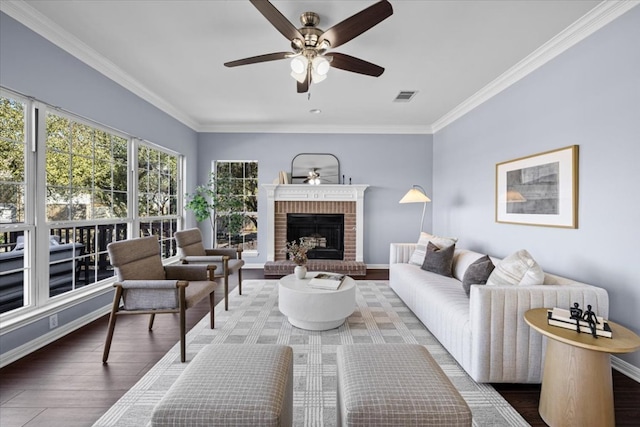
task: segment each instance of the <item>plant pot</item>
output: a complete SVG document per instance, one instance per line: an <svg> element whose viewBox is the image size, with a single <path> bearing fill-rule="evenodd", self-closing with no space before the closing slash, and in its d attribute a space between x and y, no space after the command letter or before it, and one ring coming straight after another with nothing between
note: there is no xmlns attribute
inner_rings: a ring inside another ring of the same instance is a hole
<svg viewBox="0 0 640 427"><path fill-rule="evenodd" d="M294 273L297 279L304 279L306 276L307 270L306 266L302 265L297 265L294 269Z"/></svg>

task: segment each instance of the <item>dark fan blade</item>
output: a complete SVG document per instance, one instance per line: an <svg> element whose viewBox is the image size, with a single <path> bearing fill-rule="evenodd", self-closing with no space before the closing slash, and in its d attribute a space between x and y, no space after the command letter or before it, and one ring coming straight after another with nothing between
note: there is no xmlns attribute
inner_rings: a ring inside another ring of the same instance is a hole
<svg viewBox="0 0 640 427"><path fill-rule="evenodd" d="M309 67L307 71L307 76L303 83L297 82L297 93L304 93L308 92L310 82L311 78L311 68Z"/></svg>
<svg viewBox="0 0 640 427"><path fill-rule="evenodd" d="M227 67L232 67L250 64L284 59L293 54L289 52L276 52L278 53L273 53L250 57L229 62L223 64Z"/></svg>
<svg viewBox="0 0 640 427"><path fill-rule="evenodd" d="M383 73L385 69L377 65L352 56L335 52L331 52L328 56L334 57L330 63L331 67L342 69L346 71L378 77Z"/></svg>
<svg viewBox="0 0 640 427"><path fill-rule="evenodd" d="M309 78L307 77L304 82L300 83L301 82L297 82L297 93L304 93L308 92L309 86Z"/></svg>
<svg viewBox="0 0 640 427"><path fill-rule="evenodd" d="M304 40L304 38L295 26L285 17L267 0L250 0L251 2L275 28L289 40L297 39Z"/></svg>
<svg viewBox="0 0 640 427"><path fill-rule="evenodd" d="M363 33L379 23L393 14L393 10L391 5L387 0L383 0L375 4L348 18L332 27L323 33L319 39L317 45L321 45L322 41L326 39L330 42L332 48L337 47L349 41Z"/></svg>

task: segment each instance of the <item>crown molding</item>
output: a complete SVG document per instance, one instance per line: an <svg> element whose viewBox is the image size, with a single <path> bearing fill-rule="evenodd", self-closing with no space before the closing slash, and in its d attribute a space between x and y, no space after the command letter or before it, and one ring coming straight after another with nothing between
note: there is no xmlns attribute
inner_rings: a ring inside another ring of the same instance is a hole
<svg viewBox="0 0 640 427"><path fill-rule="evenodd" d="M386 125L375 126L367 125L336 125L328 123L311 125L307 124L286 124L244 123L241 122L233 124L206 125L199 128L197 132L222 133L297 133L320 134L432 134L433 132L430 126L426 125L418 125L420 126Z"/></svg>
<svg viewBox="0 0 640 427"><path fill-rule="evenodd" d="M510 86L603 27L639 4L639 0L605 0L593 9L511 68L436 121L431 126L434 133L444 128Z"/></svg>
<svg viewBox="0 0 640 427"><path fill-rule="evenodd" d="M80 40L69 33L22 0L1 0L0 5L0 10L57 46L133 93L197 132L198 124L192 118L175 108L171 104L128 74Z"/></svg>

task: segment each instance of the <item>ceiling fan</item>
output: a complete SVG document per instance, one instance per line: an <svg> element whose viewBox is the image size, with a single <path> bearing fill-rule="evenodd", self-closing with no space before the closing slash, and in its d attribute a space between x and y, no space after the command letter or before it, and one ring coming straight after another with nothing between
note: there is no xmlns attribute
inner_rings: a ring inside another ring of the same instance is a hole
<svg viewBox="0 0 640 427"><path fill-rule="evenodd" d="M321 182L321 180L319 172L314 168L314 169L309 171L308 176L304 181L304 183L307 183L313 185L319 185Z"/></svg>
<svg viewBox="0 0 640 427"><path fill-rule="evenodd" d="M307 184L316 185L321 184L323 180L320 175L319 168L310 168L307 175L294 176L292 175L291 179L302 179L303 181L302 182Z"/></svg>
<svg viewBox="0 0 640 427"><path fill-rule="evenodd" d="M352 56L335 52L325 55L328 50L344 44L368 30L393 14L392 5L386 0L382 0L346 19L325 31L318 28L320 19L318 14L314 12L306 12L299 16L303 27L297 28L267 0L249 0L276 29L290 41L293 52L277 52L245 58L225 63L226 67L231 67L291 58L292 75L297 81L297 93L304 93L308 91L310 83L318 83L326 78L326 74L331 67L360 74L378 77L384 72L384 68L377 65Z"/></svg>

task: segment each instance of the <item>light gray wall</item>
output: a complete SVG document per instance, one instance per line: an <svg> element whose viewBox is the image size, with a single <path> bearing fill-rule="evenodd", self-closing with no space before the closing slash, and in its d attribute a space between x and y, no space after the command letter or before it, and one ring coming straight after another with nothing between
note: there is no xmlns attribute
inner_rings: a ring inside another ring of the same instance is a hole
<svg viewBox="0 0 640 427"><path fill-rule="evenodd" d="M190 187L194 185L196 177L195 164L197 137L196 132L154 107L54 45L5 14L0 12L0 85L99 122L138 137L185 154L187 165L186 183ZM2 335L2 354L49 333L48 318L42 318L24 327ZM107 293L59 312L59 328L67 324L111 303L112 295Z"/></svg>
<svg viewBox="0 0 640 427"><path fill-rule="evenodd" d="M354 184L366 184L370 186L365 192L364 261L368 264L389 264L389 243L393 241L416 241L419 233L419 224L422 211L422 204L397 204L413 183L420 185L431 195L432 135L380 135L358 134L230 134L208 133L199 135L198 168L198 182L205 182L213 160L258 160L259 182L263 184L271 184L281 169L290 172L292 159L299 153L331 153L339 159L341 173ZM259 257L247 259L248 263L266 263L266 227L260 227L266 220L266 191L261 188L259 193L259 233ZM428 203L425 218L425 230L431 230L431 205ZM207 224L200 224L204 235L211 236Z"/></svg>
<svg viewBox="0 0 640 427"><path fill-rule="evenodd" d="M606 288L610 297L610 318L640 334L640 287L637 273L640 255L640 166L640 12L638 6L500 94L434 135L434 227L437 233L461 237L458 245L502 257L525 247L545 270ZM519 225L499 224L495 222L495 165L500 162L574 144L579 145L579 229L564 229ZM620 357L640 368L640 353Z"/></svg>

